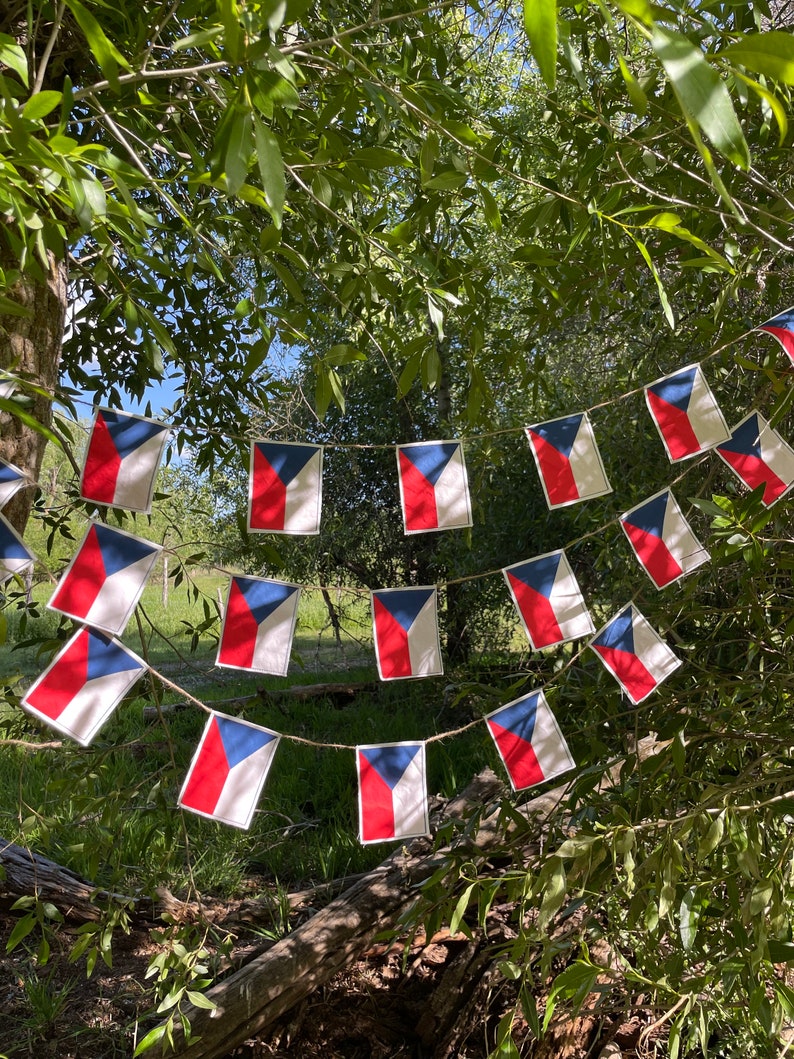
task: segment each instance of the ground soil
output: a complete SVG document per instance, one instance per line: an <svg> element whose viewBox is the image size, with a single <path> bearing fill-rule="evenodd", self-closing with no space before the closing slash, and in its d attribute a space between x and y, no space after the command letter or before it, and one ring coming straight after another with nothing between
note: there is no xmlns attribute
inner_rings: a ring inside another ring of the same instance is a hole
<svg viewBox="0 0 794 1059"><path fill-rule="evenodd" d="M461 989L455 967L477 967L471 958L473 941L443 932L435 937L375 946L352 967L315 992L266 1033L229 1052L229 1059L418 1059L484 1059L494 1047L499 1017L514 1005L515 990L493 969L478 979L478 986L450 1025L437 1013L450 1010L449 987ZM72 964L68 957L76 935L65 929L56 937L48 963L38 967L23 945L6 955L6 944L17 918L2 912L0 928L0 1057L54 1057L58 1059L112 1059L131 1056L136 1044L153 1025L150 985L145 978L150 959L156 953L151 924L138 926L114 939L112 969L99 960L90 978L86 976L84 959ZM641 1014L632 1019L584 1018L538 1045L519 1014L513 1025L513 1037L521 1056L542 1059L656 1056L655 1041L640 1040L652 1019ZM260 935L239 932L233 955L235 963L267 944ZM159 1046L148 1055L161 1055Z"/></svg>

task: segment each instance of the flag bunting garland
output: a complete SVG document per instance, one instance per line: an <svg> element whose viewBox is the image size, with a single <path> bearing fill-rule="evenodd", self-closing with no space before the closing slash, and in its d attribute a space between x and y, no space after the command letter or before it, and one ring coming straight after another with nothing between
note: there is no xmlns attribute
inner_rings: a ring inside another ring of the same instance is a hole
<svg viewBox="0 0 794 1059"><path fill-rule="evenodd" d="M129 691L152 668L112 637L123 633L162 547L128 533L93 521L47 606L83 624L26 692L20 704L33 718L87 746ZM533 650L592 636L588 645L634 705L640 704L683 663L631 602L595 634L591 616L564 549L505 567L501 572ZM729 431L699 363L670 374L644 388L646 403L671 463L714 451L750 490L763 488L762 502L769 507L794 487L794 451L756 410ZM250 825L281 735L255 724L221 714L195 701L210 714L177 800L183 809L243 829ZM81 497L94 503L149 513L155 478L171 428L154 420L99 408L92 427L80 482ZM423 741L355 746L361 842L409 839L429 833L425 744L457 733L444 733ZM230 575L216 665L283 676L287 675L301 587L264 578ZM317 534L320 530L323 446L258 440L251 445L248 528L250 532ZM471 527L472 513L461 441L395 445L405 534ZM381 680L443 675L437 615L437 586L380 589L371 593L375 656ZM485 722L515 791L553 779L576 766L543 691L538 689L469 723ZM548 508L567 506L611 492L587 411L525 428ZM668 487L618 517L636 559L659 590L672 584L710 560ZM0 584L36 561L9 522L0 513ZM794 362L794 309L789 309L754 329L773 335ZM0 507L29 482L23 471L0 459ZM1 397L13 393L14 383L2 383Z"/></svg>

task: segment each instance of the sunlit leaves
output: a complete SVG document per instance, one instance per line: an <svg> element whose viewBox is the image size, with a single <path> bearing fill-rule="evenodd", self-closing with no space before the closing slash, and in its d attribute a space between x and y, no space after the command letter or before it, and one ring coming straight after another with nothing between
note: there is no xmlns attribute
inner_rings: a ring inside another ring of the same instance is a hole
<svg viewBox="0 0 794 1059"><path fill-rule="evenodd" d="M557 46L558 37L557 26L557 0L524 0L523 6L524 24L533 54L541 74L547 86L553 89L556 81Z"/></svg>

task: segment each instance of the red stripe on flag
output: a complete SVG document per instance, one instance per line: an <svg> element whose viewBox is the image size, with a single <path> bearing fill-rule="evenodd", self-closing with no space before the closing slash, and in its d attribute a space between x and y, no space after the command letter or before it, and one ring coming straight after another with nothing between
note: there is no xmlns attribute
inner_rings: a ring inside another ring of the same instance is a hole
<svg viewBox="0 0 794 1059"><path fill-rule="evenodd" d="M620 682L626 689L633 701L637 702L643 699L654 690L658 683L636 654L613 648L605 647L593 644L593 648L597 651L616 675Z"/></svg>
<svg viewBox="0 0 794 1059"><path fill-rule="evenodd" d="M252 668L258 631L258 625L236 581L232 580L230 593L225 618L223 635L220 646L218 658L218 663L237 667Z"/></svg>
<svg viewBox="0 0 794 1059"><path fill-rule="evenodd" d="M728 451L720 448L721 455L735 470L752 490L763 484L767 485L762 498L765 505L771 504L788 489L788 484L776 475L767 463L755 456Z"/></svg>
<svg viewBox="0 0 794 1059"><path fill-rule="evenodd" d="M254 450L253 476L251 506L251 528L261 530L283 530L285 526L286 512L286 487L256 444Z"/></svg>
<svg viewBox="0 0 794 1059"><path fill-rule="evenodd" d="M99 413L95 423L85 461L82 479L82 495L97 502L112 505L115 500L116 485L122 461L104 420Z"/></svg>
<svg viewBox="0 0 794 1059"><path fill-rule="evenodd" d="M683 569L671 553L662 539L655 535L633 525L629 521L624 521L623 525L636 550L640 560L658 586L663 587L682 575Z"/></svg>
<svg viewBox="0 0 794 1059"><path fill-rule="evenodd" d="M540 435L530 431L533 447L536 453L550 504L557 505L579 500L579 493L570 460Z"/></svg>
<svg viewBox="0 0 794 1059"><path fill-rule="evenodd" d="M229 766L217 721L213 716L201 746L198 756L180 799L184 806L193 810L211 815L214 811L229 774Z"/></svg>
<svg viewBox="0 0 794 1059"><path fill-rule="evenodd" d="M544 780L544 774L532 745L508 729L504 728L494 721L489 719L488 725L498 746L515 788L519 790L538 784Z"/></svg>
<svg viewBox="0 0 794 1059"><path fill-rule="evenodd" d="M529 586L519 578L515 577L508 572L511 585L521 613L529 629L533 646L537 649L560 642L564 637L552 605L549 599Z"/></svg>
<svg viewBox="0 0 794 1059"><path fill-rule="evenodd" d="M399 457L406 530L411 531L438 529L438 516L435 493L435 488L404 453L400 450Z"/></svg>
<svg viewBox="0 0 794 1059"><path fill-rule="evenodd" d="M52 668L26 696L25 701L29 706L50 719L56 720L86 683L88 668L88 654L89 636L87 632L78 637L68 652L54 663Z"/></svg>
<svg viewBox="0 0 794 1059"><path fill-rule="evenodd" d="M678 460L701 451L701 444L693 428L688 414L657 396L652 390L648 390L648 400L653 413L665 438L670 455L673 460Z"/></svg>
<svg viewBox="0 0 794 1059"><path fill-rule="evenodd" d="M402 626L391 614L376 595L374 601L374 613L377 649L381 672L384 679L400 677L410 677L412 673L407 633Z"/></svg>
<svg viewBox="0 0 794 1059"><path fill-rule="evenodd" d="M772 326L765 326L758 329L770 334L778 340L793 362L794 362L794 334L789 330Z"/></svg>
<svg viewBox="0 0 794 1059"><path fill-rule="evenodd" d="M50 606L75 616L84 617L89 613L106 580L106 573L100 546L97 538L96 529L92 526L71 567L50 601Z"/></svg>
<svg viewBox="0 0 794 1059"><path fill-rule="evenodd" d="M361 828L363 841L372 841L391 838L395 832L393 797L391 789L363 754L359 754L359 774L361 805Z"/></svg>

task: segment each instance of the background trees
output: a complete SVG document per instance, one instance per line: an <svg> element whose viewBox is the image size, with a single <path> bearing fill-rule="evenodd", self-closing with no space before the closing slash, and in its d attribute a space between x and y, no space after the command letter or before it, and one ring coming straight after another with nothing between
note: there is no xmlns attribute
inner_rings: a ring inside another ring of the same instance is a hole
<svg viewBox="0 0 794 1059"><path fill-rule="evenodd" d="M585 771L577 794L579 846L557 833L530 867L517 863L523 926L510 957L522 982L538 947L551 960L545 929L570 893L592 913L565 944L577 971L554 994L557 1005L581 1003L596 926L622 961L624 997L637 986L678 1017L671 1052L752 1015L742 1033L769 1041L792 1000L776 968L790 948L788 842L779 812L786 807L791 590L785 510L766 512L718 470L694 476L691 489L710 528L714 565L678 595L652 596L615 556L616 527L595 539L589 512L549 517L517 447L521 425L625 395L676 366L705 357L730 421L755 402L775 423L790 424L791 370L769 340L741 336L792 301L791 6L742 3L556 5L528 0L525 9L384 3L378 6L186 0L167 6L147 0L123 11L72 0L9 5L0 19L0 206L6 222L0 230L0 367L19 380L14 397L0 396L0 452L39 479L43 444L51 436L50 399L62 375L109 403L145 393L147 381L169 372L181 380L173 411L179 447L190 447L198 472L244 462L250 431L368 444L468 434L478 523L472 538L408 544L395 529L395 495L377 494L384 453L343 449L329 466L336 511L318 550L235 551L237 561L367 583L417 572L449 581L525 557L515 547L543 549L576 539L581 572L602 609L633 593L698 673L641 713L625 712L606 678L575 665L574 750ZM595 414L601 447L624 491L598 511L603 524L663 483L670 470L638 424L644 412L637 395ZM630 768L615 792L596 794L588 786L604 759L650 728L673 742L651 769ZM499 600L462 585L450 616L500 610ZM34 495L29 490L3 511L23 527ZM383 528L362 539L355 522L364 504ZM453 868L436 907L459 898ZM469 620L450 630L464 660ZM506 882L476 880L483 904Z"/></svg>

